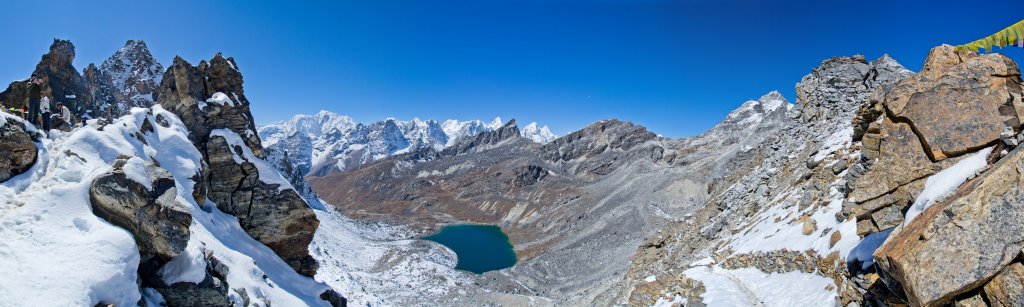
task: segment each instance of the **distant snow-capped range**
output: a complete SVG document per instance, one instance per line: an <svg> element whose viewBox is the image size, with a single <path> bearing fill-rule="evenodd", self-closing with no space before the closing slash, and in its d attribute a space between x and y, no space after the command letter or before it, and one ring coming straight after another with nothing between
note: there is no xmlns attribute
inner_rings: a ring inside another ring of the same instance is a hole
<svg viewBox="0 0 1024 307"><path fill-rule="evenodd" d="M303 175L324 175L332 172L343 171L371 161L424 148L443 149L454 144L461 138L500 128L504 123L499 116L489 123L479 120L460 121L451 119L443 121L413 119L406 121L391 118L366 124L359 123L350 117L327 111L322 111L314 115L297 115L288 120L275 122L258 128L258 133L270 155L288 155L284 157L270 157L271 161L281 159L290 161L295 169ZM557 138L546 126L540 126L536 123L530 123L520 130L523 137L543 145Z"/></svg>

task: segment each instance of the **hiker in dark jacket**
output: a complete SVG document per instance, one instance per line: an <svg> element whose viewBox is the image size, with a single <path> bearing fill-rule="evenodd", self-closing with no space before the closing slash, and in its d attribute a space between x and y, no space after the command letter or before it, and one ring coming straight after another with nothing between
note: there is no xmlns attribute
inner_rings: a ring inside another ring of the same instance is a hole
<svg viewBox="0 0 1024 307"><path fill-rule="evenodd" d="M30 82L29 89L28 121L34 125L39 125L38 119L42 87L40 83L41 83L41 79L38 78L36 74L33 74Z"/></svg>

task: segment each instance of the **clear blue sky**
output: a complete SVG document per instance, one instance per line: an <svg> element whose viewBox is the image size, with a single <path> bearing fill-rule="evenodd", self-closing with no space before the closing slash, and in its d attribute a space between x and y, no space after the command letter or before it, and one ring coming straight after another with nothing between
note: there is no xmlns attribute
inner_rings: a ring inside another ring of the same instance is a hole
<svg viewBox="0 0 1024 307"><path fill-rule="evenodd" d="M708 129L743 102L776 89L795 102L793 85L824 59L833 56L863 54L872 59L888 53L912 70L918 71L930 47L943 43L959 44L990 34L1024 18L1024 1L818 1L796 2L742 1L574 1L365 1L345 3L286 1L106 1L24 1L7 3L0 23L5 31L5 47L0 49L0 81L26 78L54 37L71 39L77 47L76 68L101 62L129 39L144 39L158 60L167 66L176 54L195 64L219 51L236 59L244 75L246 91L259 124L326 109L366 122L383 118L488 119L498 116L547 124L560 136L603 118L617 118L643 124L655 132L674 137L693 135ZM1021 59L1022 50L1004 50L1016 59Z"/></svg>

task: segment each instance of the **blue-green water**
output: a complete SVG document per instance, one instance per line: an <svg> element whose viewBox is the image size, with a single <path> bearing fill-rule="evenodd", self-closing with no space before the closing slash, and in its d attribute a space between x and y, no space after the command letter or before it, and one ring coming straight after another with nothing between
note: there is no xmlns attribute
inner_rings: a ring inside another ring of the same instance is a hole
<svg viewBox="0 0 1024 307"><path fill-rule="evenodd" d="M458 258L456 269L479 273L511 267L516 263L516 256L508 237L499 227L491 225L450 225L443 228L439 233L422 238L437 242L450 248L457 254Z"/></svg>

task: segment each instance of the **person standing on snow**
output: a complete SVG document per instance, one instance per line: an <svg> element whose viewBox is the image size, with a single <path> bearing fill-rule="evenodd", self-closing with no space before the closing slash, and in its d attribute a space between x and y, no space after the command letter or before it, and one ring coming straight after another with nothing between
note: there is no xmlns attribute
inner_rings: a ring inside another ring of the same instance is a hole
<svg viewBox="0 0 1024 307"><path fill-rule="evenodd" d="M41 79L38 78L36 74L33 74L29 86L29 95L28 116L27 121L35 125L39 124L38 119L39 112L42 87L40 83L41 83Z"/></svg>
<svg viewBox="0 0 1024 307"><path fill-rule="evenodd" d="M39 112L41 113L42 127L44 132L48 132L50 129L50 118L51 114L50 109L50 99L45 96L40 99Z"/></svg>

